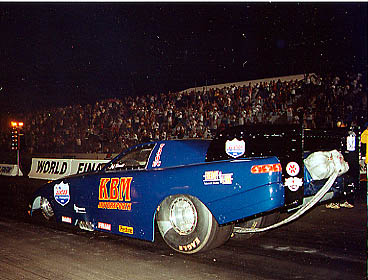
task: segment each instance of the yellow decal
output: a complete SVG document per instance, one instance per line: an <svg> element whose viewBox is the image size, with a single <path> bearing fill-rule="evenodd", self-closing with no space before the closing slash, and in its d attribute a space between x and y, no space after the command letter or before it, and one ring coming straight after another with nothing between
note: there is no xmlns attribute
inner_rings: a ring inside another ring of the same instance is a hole
<svg viewBox="0 0 368 280"><path fill-rule="evenodd" d="M196 248L200 243L201 242L197 236L192 242L186 245L179 245L178 249L181 251L190 251Z"/></svg>
<svg viewBox="0 0 368 280"><path fill-rule="evenodd" d="M134 231L133 232L133 227L123 226L124 225L119 225L119 232L126 233L126 234L130 234L132 235Z"/></svg>
<svg viewBox="0 0 368 280"><path fill-rule="evenodd" d="M103 200L108 199L107 188L106 184L108 183L110 179L108 178L102 178L100 179L99 192L99 200Z"/></svg>
<svg viewBox="0 0 368 280"><path fill-rule="evenodd" d="M220 171L205 171L204 180L207 181L219 181L220 179Z"/></svg>
<svg viewBox="0 0 368 280"><path fill-rule="evenodd" d="M132 177L123 177L119 178L101 178L99 186L99 200L98 208L103 209L131 210L131 203L127 203L127 201L131 201L130 188L132 180ZM121 202L115 202L119 200Z"/></svg>
<svg viewBox="0 0 368 280"><path fill-rule="evenodd" d="M254 221L251 227L251 229L255 229L257 226L258 222L256 221Z"/></svg>
<svg viewBox="0 0 368 280"><path fill-rule="evenodd" d="M119 178L113 178L111 179L110 190L110 200L117 200L118 198L119 192L118 188L119 184Z"/></svg>
<svg viewBox="0 0 368 280"><path fill-rule="evenodd" d="M205 173L203 176L204 179L203 182L206 185L215 185L220 184L227 185L231 185L233 180L233 173L222 173L222 171L216 170L214 171L205 171Z"/></svg>
<svg viewBox="0 0 368 280"><path fill-rule="evenodd" d="M119 195L119 200L123 201L125 196L125 201L129 201L131 200L130 195L130 187L132 179L132 177L122 177L124 178L120 178Z"/></svg>
<svg viewBox="0 0 368 280"><path fill-rule="evenodd" d="M132 203L113 202L99 202L98 207L100 209L121 210L131 210L131 205Z"/></svg>

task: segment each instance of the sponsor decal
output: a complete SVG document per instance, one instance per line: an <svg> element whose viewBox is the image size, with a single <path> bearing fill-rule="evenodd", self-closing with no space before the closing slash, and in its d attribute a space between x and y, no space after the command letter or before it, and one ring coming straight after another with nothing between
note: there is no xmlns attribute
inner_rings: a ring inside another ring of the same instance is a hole
<svg viewBox="0 0 368 280"><path fill-rule="evenodd" d="M61 205L64 206L70 201L69 185L67 182L66 184L62 182L59 184L55 184L54 187L54 197L57 202Z"/></svg>
<svg viewBox="0 0 368 280"><path fill-rule="evenodd" d="M98 207L100 209L118 210L125 210L130 211L132 203L113 202L99 202Z"/></svg>
<svg viewBox="0 0 368 280"><path fill-rule="evenodd" d="M299 174L300 168L298 164L299 163L293 162L289 162L286 167L286 171L288 175L293 176L297 176Z"/></svg>
<svg viewBox="0 0 368 280"><path fill-rule="evenodd" d="M119 225L119 232L128 234L133 235L134 232L133 227L123 226L124 225Z"/></svg>
<svg viewBox="0 0 368 280"><path fill-rule="evenodd" d="M297 191L303 184L303 180L302 178L294 177L290 177L285 179L285 186L287 186L288 187L290 191Z"/></svg>
<svg viewBox="0 0 368 280"><path fill-rule="evenodd" d="M251 229L253 230L254 229L257 227L258 221L253 221L253 222L250 228Z"/></svg>
<svg viewBox="0 0 368 280"><path fill-rule="evenodd" d="M63 222L71 224L72 222L72 218L70 217L62 216L62 222Z"/></svg>
<svg viewBox="0 0 368 280"><path fill-rule="evenodd" d="M166 145L164 144L160 144L160 146L157 152L154 160L152 164L152 167L160 167L161 163L160 158L162 153L163 147Z"/></svg>
<svg viewBox="0 0 368 280"><path fill-rule="evenodd" d="M79 207L74 204L74 211L77 213L81 214L85 214L86 213L86 209L84 208Z"/></svg>
<svg viewBox="0 0 368 280"><path fill-rule="evenodd" d="M356 142L355 144L356 134L354 132L350 132L350 134L347 138L347 150L350 151L355 151L355 146Z"/></svg>
<svg viewBox="0 0 368 280"><path fill-rule="evenodd" d="M100 180L99 191L99 200L113 200L126 201L130 201L130 187L132 179L132 177L122 177L120 178L101 178Z"/></svg>
<svg viewBox="0 0 368 280"><path fill-rule="evenodd" d="M98 226L96 226L100 229L111 231L111 224L100 222L98 222Z"/></svg>
<svg viewBox="0 0 368 280"><path fill-rule="evenodd" d="M266 173L277 172L281 172L282 168L280 163L276 163L278 164L271 164L259 165L255 165L251 167L251 173L254 174Z"/></svg>
<svg viewBox="0 0 368 280"><path fill-rule="evenodd" d="M235 138L232 140L227 140L225 144L225 148L226 154L227 154L232 157L235 158L242 156L245 152L245 144L244 140L242 140L240 141Z"/></svg>
<svg viewBox="0 0 368 280"><path fill-rule="evenodd" d="M132 177L123 177L119 178L101 178L99 186L99 201L98 208L102 209L127 210L131 210L131 202L130 204L131 198L130 193L131 187Z"/></svg>
<svg viewBox="0 0 368 280"><path fill-rule="evenodd" d="M199 238L197 236L192 242L186 245L179 245L178 248L180 251L190 251L196 248L197 248L197 247L201 242Z"/></svg>
<svg viewBox="0 0 368 280"><path fill-rule="evenodd" d="M205 173L203 176L204 180L203 181L205 185L217 184L230 185L232 184L233 178L233 173L222 173L221 171L217 170L213 171L205 171Z"/></svg>

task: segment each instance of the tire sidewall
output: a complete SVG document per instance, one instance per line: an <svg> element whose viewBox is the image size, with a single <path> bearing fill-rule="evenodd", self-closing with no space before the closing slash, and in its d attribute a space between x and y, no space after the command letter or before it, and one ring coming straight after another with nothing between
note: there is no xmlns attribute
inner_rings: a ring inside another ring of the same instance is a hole
<svg viewBox="0 0 368 280"><path fill-rule="evenodd" d="M173 249L182 253L190 254L198 252L208 247L213 240L216 230L217 223L210 212L205 205L196 198L188 195L174 195L168 197L161 203L160 208L157 214L157 218L159 230L165 242ZM169 219L170 211L170 207L173 201L180 196L184 197L192 202L197 212L197 222L195 227L191 233L185 235L181 235L172 227L164 232L160 226L160 221L170 222Z"/></svg>

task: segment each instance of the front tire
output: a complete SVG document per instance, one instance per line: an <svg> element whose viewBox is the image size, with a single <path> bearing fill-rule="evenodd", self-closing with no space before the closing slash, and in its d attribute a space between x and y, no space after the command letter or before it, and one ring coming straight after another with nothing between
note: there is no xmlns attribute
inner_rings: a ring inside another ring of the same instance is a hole
<svg viewBox="0 0 368 280"><path fill-rule="evenodd" d="M174 195L166 198L159 207L157 214L157 224L161 235L169 247L178 252L187 254L191 254L208 250L220 246L228 240L232 231L232 226L228 226L220 227L217 222L204 204L196 198L188 195Z"/></svg>
<svg viewBox="0 0 368 280"><path fill-rule="evenodd" d="M48 221L50 221L54 216L54 212L50 203L45 197L41 197L40 202L40 206L41 212L44 218Z"/></svg>

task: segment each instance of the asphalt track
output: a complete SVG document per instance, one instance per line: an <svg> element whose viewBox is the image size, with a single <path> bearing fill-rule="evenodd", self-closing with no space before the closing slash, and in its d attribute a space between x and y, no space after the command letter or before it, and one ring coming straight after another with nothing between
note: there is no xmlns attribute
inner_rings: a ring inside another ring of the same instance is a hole
<svg viewBox="0 0 368 280"><path fill-rule="evenodd" d="M366 279L367 271L367 221L366 190L362 190L355 203L355 207L351 209L342 208L337 210L326 209L323 205L316 207L298 220L292 223L250 239L239 237L233 238L223 246L207 252L193 255L184 255L171 251L159 237L152 243L109 234L87 232L72 228L62 227L55 225L43 225L30 220L24 212L25 199L30 191L25 185L30 181L25 179L20 190L18 184L9 183L10 179L0 180L0 194L3 200L0 217L0 279L51 279L55 280L68 279L173 279L177 280L182 279Z"/></svg>

